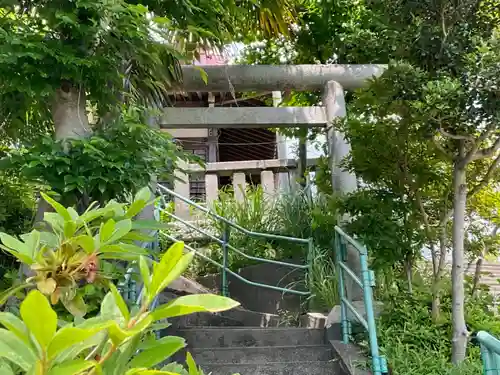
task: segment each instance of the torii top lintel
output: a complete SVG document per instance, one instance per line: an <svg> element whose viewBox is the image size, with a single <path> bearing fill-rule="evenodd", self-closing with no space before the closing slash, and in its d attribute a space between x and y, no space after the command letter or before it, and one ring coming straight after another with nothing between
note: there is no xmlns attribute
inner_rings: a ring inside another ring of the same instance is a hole
<svg viewBox="0 0 500 375"><path fill-rule="evenodd" d="M196 65L182 65L183 80L178 89L185 92L220 92L277 91L286 90L307 91L322 90L328 81L337 81L344 89L349 90L360 88L366 85L371 78L380 76L388 65L333 65ZM207 83L204 80L204 73L200 71L200 67L206 74Z"/></svg>

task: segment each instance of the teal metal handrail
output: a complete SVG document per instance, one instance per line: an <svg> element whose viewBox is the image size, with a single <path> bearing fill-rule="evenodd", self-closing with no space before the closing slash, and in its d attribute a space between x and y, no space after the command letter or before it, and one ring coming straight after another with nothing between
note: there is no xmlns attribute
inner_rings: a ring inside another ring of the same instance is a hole
<svg viewBox="0 0 500 375"><path fill-rule="evenodd" d="M375 284L375 280L373 272L368 268L368 253L366 247L361 244L343 231L340 227L335 226L335 251L337 270L339 281L339 288L341 311L341 317L342 339L344 343L348 343L352 334L352 326L347 313L349 310L365 329L368 333L370 350L372 358L372 370L374 375L379 375L388 373L387 364L385 357L380 355L376 330L375 315L373 305L373 293L372 288ZM344 279L347 274L362 290L366 315L366 319L360 314L348 299L345 287ZM346 263L347 257L347 245L348 243L359 252L361 271L361 279L350 269Z"/></svg>
<svg viewBox="0 0 500 375"><path fill-rule="evenodd" d="M229 296L227 275L231 275L236 278L249 285L282 292L303 296L308 296L312 293L308 291L301 291L264 284L251 281L230 270L228 266L228 257L229 249L248 259L265 263L280 265L296 269L303 269L308 270L308 277L312 278L312 262L314 258L314 248L312 238L306 239L250 231L227 219L183 196L161 185L157 185L161 196L162 203L166 206L166 200L162 192L166 193L207 214L224 224L224 228L221 239L181 218L165 209L160 209L164 214L211 239L218 243L221 247L223 255L222 265L188 245L185 245L188 250L193 251L195 255L200 257L218 267L221 271L221 291L224 296ZM308 247L308 265L303 265L290 263L257 257L246 254L244 251L233 246L229 242L229 228L233 228L242 233L250 237L254 237L285 241L307 245ZM160 234L172 241L178 242L178 239L160 230Z"/></svg>
<svg viewBox="0 0 500 375"><path fill-rule="evenodd" d="M478 331L476 338L480 344L481 356L483 364L483 375L500 375L500 340L499 340L490 334L484 331Z"/></svg>

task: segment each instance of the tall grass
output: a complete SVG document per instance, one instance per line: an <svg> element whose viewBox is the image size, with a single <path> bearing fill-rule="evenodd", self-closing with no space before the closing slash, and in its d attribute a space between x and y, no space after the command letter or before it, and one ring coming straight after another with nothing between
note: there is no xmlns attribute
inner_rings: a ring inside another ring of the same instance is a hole
<svg viewBox="0 0 500 375"><path fill-rule="evenodd" d="M338 286L338 277L333 259L333 254L329 250L318 248L312 264L311 271L308 280L308 288L311 293L310 300L311 298L310 308L315 311L325 312L329 312L332 308L340 303L340 298Z"/></svg>

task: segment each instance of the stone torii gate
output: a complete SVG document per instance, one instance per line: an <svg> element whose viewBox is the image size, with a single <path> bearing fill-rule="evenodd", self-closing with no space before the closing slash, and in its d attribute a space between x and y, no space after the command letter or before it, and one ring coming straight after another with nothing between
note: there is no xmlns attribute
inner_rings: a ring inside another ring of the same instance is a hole
<svg viewBox="0 0 500 375"><path fill-rule="evenodd" d="M366 86L371 78L380 76L388 66L384 65L285 65L278 66L261 65L204 65L200 66L183 66L183 81L176 90L183 92L273 92L286 90L305 91L322 91L322 105L313 107L233 107L165 108L159 123L160 127L165 129L200 128L265 128L288 127L326 127L329 156L332 169L332 185L334 190L341 194L349 193L357 189L356 175L339 167L340 161L350 153L350 146L346 141L343 134L334 128L332 124L335 119L345 117L346 111L344 92ZM360 264L358 251L348 245L348 265L356 274L360 276ZM348 297L351 301L362 300L362 290L348 278L346 285ZM204 70L206 83L200 72L200 68Z"/></svg>
<svg viewBox="0 0 500 375"><path fill-rule="evenodd" d="M344 117L346 113L344 91L365 87L370 78L380 76L387 65L217 65L183 66L183 81L177 89L183 92L265 92L289 90L302 91L323 91L322 106L310 107L241 107L233 108L211 107L187 108L164 108L159 127L166 129L199 128L253 128L300 127L327 127L328 145L332 168L332 187L340 193L353 192L357 188L356 178L353 174L339 168L339 162L350 152L350 147L345 140L343 135L333 128L332 123L336 118ZM206 72L206 83L200 72L200 68Z"/></svg>

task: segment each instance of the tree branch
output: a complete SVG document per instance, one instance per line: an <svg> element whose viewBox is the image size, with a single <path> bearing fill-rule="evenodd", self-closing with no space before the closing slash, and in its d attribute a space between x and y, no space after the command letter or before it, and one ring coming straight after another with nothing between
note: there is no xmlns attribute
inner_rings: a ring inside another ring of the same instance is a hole
<svg viewBox="0 0 500 375"><path fill-rule="evenodd" d="M471 149L467 154L463 161L462 162L463 166L467 165L471 162L477 159L474 159L478 150L482 143L484 141L491 135L493 131L493 127L491 127L482 133L474 143Z"/></svg>
<svg viewBox="0 0 500 375"><path fill-rule="evenodd" d="M480 159L492 157L499 149L500 151L500 136L498 136L498 137L495 141L492 146L476 152L473 156L472 160L478 160Z"/></svg>
<svg viewBox="0 0 500 375"><path fill-rule="evenodd" d="M500 155L498 155L488 169L485 175L480 182L480 183L475 186L469 191L468 195L469 197L475 194L481 190L482 188L486 187L489 182L495 171L500 165Z"/></svg>
<svg viewBox="0 0 500 375"><path fill-rule="evenodd" d="M452 154L446 150L444 148L439 142L436 138L433 137L432 140L437 149L447 158L450 160L453 160L454 158Z"/></svg>
<svg viewBox="0 0 500 375"><path fill-rule="evenodd" d="M444 130L445 129L440 128L439 131L439 133L445 137L457 140L464 140L473 141L476 139L472 136L466 135L458 135L449 133Z"/></svg>

